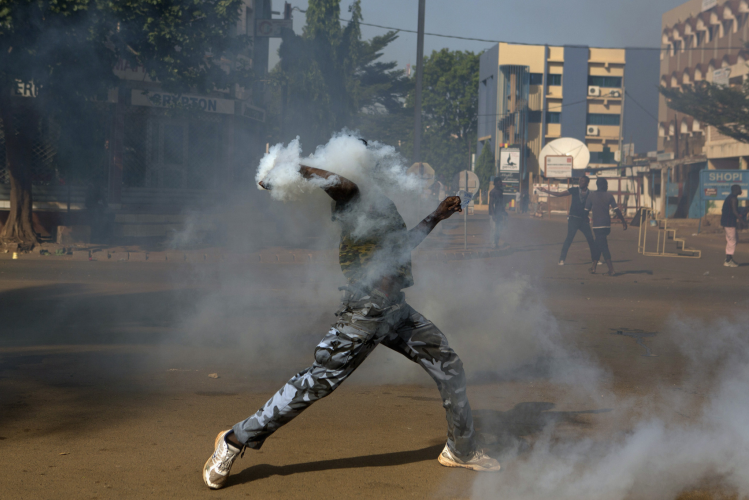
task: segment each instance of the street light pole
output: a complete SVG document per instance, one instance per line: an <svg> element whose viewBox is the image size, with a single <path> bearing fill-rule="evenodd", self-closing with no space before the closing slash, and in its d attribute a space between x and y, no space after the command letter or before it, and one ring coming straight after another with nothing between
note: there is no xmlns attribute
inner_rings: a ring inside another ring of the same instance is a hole
<svg viewBox="0 0 749 500"><path fill-rule="evenodd" d="M422 97L423 58L424 46L424 34L425 0L419 0L418 23L417 50L416 80L415 97L414 143L413 144L413 162L417 163L421 162L421 145L422 125L421 121Z"/></svg>

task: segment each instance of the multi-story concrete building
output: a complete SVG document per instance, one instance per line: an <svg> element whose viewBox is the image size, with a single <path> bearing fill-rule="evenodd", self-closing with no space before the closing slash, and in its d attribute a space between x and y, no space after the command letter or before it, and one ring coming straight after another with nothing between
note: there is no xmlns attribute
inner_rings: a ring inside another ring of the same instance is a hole
<svg viewBox="0 0 749 500"><path fill-rule="evenodd" d="M749 73L749 51L743 47L749 36L749 2L745 0L691 0L663 14L662 20L662 47L660 66L660 85L669 88L676 88L702 81L741 86ZM749 156L749 144L738 142L719 133L714 127L706 126L693 118L668 108L665 98L661 96L659 103L658 149L663 151L670 160L660 161L669 171L670 182L674 184L672 206L677 202L685 216L700 217L699 201L696 195L699 182L699 171L703 169L746 169ZM720 206L713 206L712 211L720 210Z"/></svg>
<svg viewBox="0 0 749 500"><path fill-rule="evenodd" d="M643 51L572 46L522 45L499 43L482 54L480 64L478 139L477 155L486 146L493 148L496 159L501 147L520 146L522 140L527 141L522 177L526 183L529 174L538 175L543 168L537 160L545 143L560 137L571 137L584 141L591 153L591 166L609 167L616 164L615 156L621 144L634 144L633 154L641 154L656 150L657 122L654 117L658 104L658 51ZM517 129L528 131L525 139L519 136ZM508 129L508 121L515 124Z"/></svg>

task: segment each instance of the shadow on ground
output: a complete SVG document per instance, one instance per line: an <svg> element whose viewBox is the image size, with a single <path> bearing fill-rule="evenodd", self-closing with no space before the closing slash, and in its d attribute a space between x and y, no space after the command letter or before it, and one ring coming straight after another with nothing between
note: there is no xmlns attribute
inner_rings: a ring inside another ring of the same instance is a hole
<svg viewBox="0 0 749 500"><path fill-rule="evenodd" d="M555 403L545 402L525 402L517 405L509 411L477 410L473 412L476 430L480 440L487 452L494 456L498 456L507 451L515 450L519 453L525 453L530 447L528 438L539 433L549 425L567 425L586 428L591 426L590 422L582 416L587 415L610 412L610 409L571 411L550 411L555 407Z"/></svg>
<svg viewBox="0 0 749 500"><path fill-rule="evenodd" d="M265 464L256 465L242 471L235 475L231 475L228 481L228 485L246 483L268 478L275 475L286 476L303 473L375 467L391 467L432 460L436 460L444 446L444 442L416 450L378 454L327 460L300 463L282 466L276 466Z"/></svg>

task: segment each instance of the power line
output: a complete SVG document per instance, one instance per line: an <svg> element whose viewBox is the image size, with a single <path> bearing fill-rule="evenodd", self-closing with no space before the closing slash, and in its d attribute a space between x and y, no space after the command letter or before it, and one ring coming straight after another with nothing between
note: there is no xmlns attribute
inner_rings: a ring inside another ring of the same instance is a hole
<svg viewBox="0 0 749 500"><path fill-rule="evenodd" d="M649 116L653 119L658 123L659 123L659 119L654 116L643 106L636 100L627 92L625 91L626 96L627 96L639 107Z"/></svg>
<svg viewBox="0 0 749 500"><path fill-rule="evenodd" d="M489 43L507 43L507 44L528 46L547 45L555 46L555 44L544 44L525 42L511 42L500 40L486 39L425 32L424 35L446 38ZM564 44L559 46L574 48L618 49L623 50L662 51L670 51L671 47L595 47L586 45L572 44ZM674 49L676 51L697 51L720 50L743 50L748 48L745 45L740 47L694 47ZM393 31L418 34L418 31L392 27L358 21L360 25L374 27ZM338 18L340 22L347 23L352 21L349 19ZM308 12L297 7L292 8L302 13Z"/></svg>
<svg viewBox="0 0 749 500"><path fill-rule="evenodd" d="M424 35L446 38L489 43L507 43L507 44L528 46L547 45L555 46L555 44L543 44L527 42L511 42L500 40L486 39L425 32ZM667 51L672 50L668 47L595 47L586 45L570 44L564 44L559 46L574 48L620 49L625 50L660 51ZM675 50L682 51L733 50L743 50L748 47L740 46L742 47L692 47ZM358 23L361 25L396 31L410 33L419 33L415 30L411 30L385 26L376 24L361 22ZM351 21L343 18L338 18L342 22L347 23Z"/></svg>

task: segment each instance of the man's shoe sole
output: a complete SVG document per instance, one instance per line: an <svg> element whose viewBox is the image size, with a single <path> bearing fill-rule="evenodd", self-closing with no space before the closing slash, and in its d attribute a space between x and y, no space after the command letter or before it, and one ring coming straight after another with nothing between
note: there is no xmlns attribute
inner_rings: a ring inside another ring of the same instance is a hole
<svg viewBox="0 0 749 500"><path fill-rule="evenodd" d="M499 471L501 467L498 464L496 467L488 468L484 468L473 465L459 463L448 459L444 457L441 453L438 457L438 462L442 465L447 467L462 468L466 468L470 470L481 472L488 472Z"/></svg>

